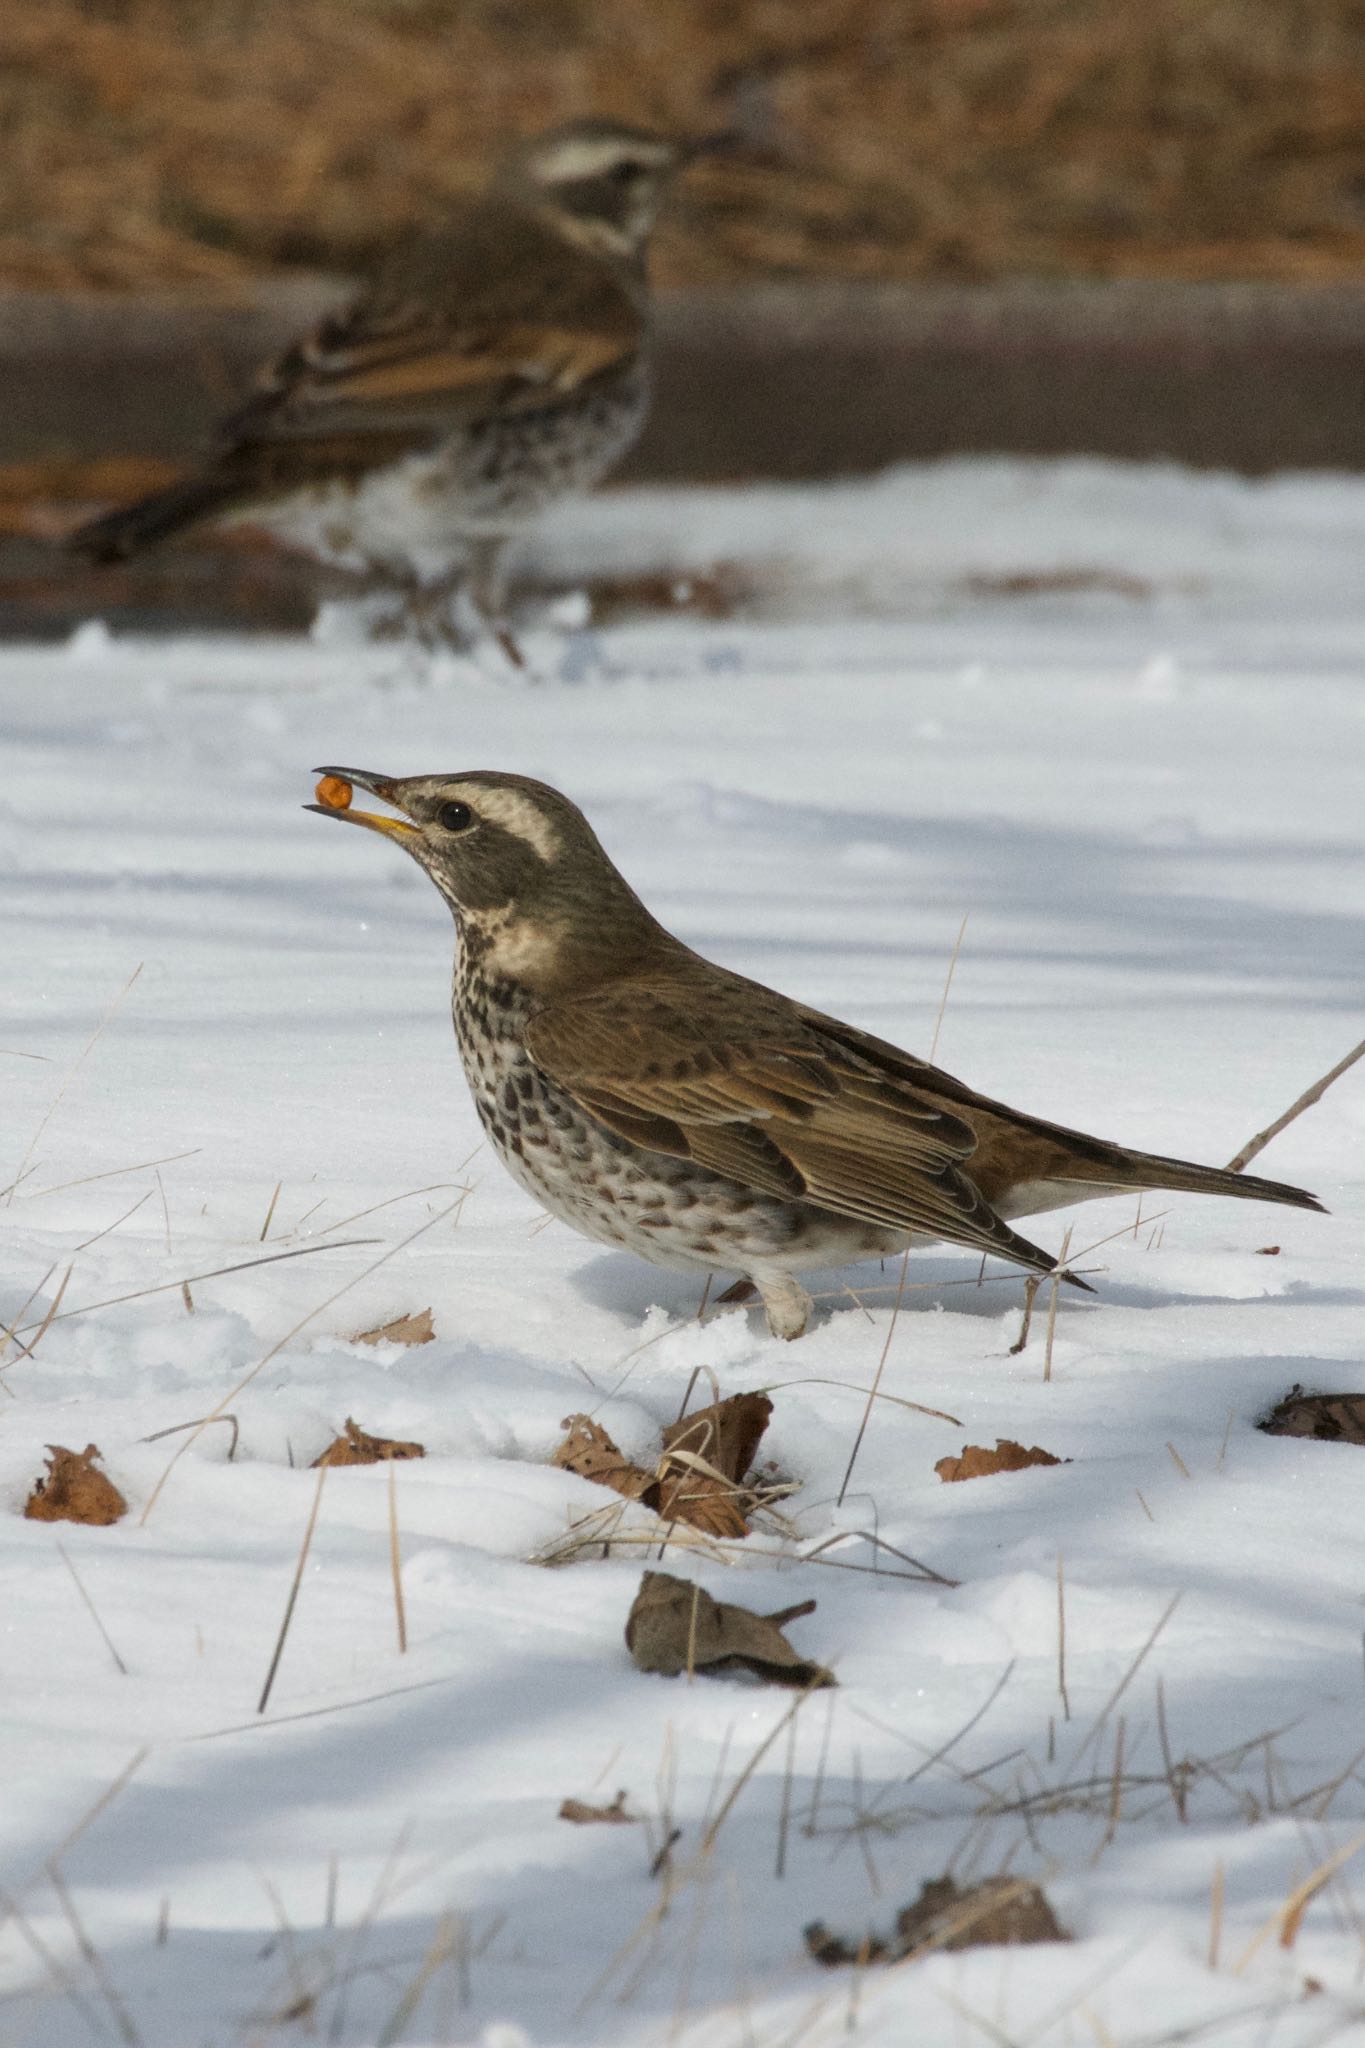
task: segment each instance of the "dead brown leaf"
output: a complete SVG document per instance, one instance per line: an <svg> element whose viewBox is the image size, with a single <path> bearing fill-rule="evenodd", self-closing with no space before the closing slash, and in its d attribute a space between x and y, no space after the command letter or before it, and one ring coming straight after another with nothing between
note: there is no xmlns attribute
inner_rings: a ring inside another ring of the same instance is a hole
<svg viewBox="0 0 1365 2048"><path fill-rule="evenodd" d="M95 1462L102 1455L94 1444L89 1444L79 1453L60 1446L48 1445L48 1475L37 1480L24 1506L25 1518L47 1521L67 1520L101 1527L116 1523L127 1511L127 1501L106 1474L96 1469Z"/></svg>
<svg viewBox="0 0 1365 2048"><path fill-rule="evenodd" d="M353 1466L425 1457L425 1447L415 1442L386 1439L364 1433L349 1416L344 1423L344 1432L333 1440L313 1463L313 1469L324 1466Z"/></svg>
<svg viewBox="0 0 1365 2048"><path fill-rule="evenodd" d="M664 1429L659 1474L658 1512L664 1520L680 1520L719 1538L747 1536L754 1496L742 1486L771 1417L772 1401L762 1393L745 1393L708 1405Z"/></svg>
<svg viewBox="0 0 1365 2048"><path fill-rule="evenodd" d="M435 1335L432 1311L429 1307L422 1311L398 1317L384 1325L356 1335L352 1341L369 1345L392 1343L410 1347L423 1345L434 1340Z"/></svg>
<svg viewBox="0 0 1365 2048"><path fill-rule="evenodd" d="M562 1425L568 1433L553 1455L551 1462L594 1483L608 1487L628 1498L638 1499L653 1507L658 1494L656 1475L632 1464L618 1448L604 1429L585 1414L575 1414L565 1418Z"/></svg>
<svg viewBox="0 0 1365 2048"><path fill-rule="evenodd" d="M772 1413L772 1402L763 1394L749 1392L710 1404L664 1429L658 1469L650 1471L629 1461L602 1427L581 1413L564 1419L568 1434L554 1454L552 1463L646 1505L667 1521L681 1521L720 1539L747 1536L754 1495L742 1485Z"/></svg>
<svg viewBox="0 0 1365 2048"><path fill-rule="evenodd" d="M1307 1394L1297 1383L1258 1425L1264 1433L1360 1445L1365 1443L1365 1394L1357 1392Z"/></svg>
<svg viewBox="0 0 1365 2048"><path fill-rule="evenodd" d="M566 1797L559 1809L559 1818L577 1824L633 1824L640 1818L625 1810L625 1790L620 1790L610 1805L594 1805Z"/></svg>
<svg viewBox="0 0 1365 2048"><path fill-rule="evenodd" d="M732 1396L697 1410L664 1429L662 1441L665 1458L669 1452L686 1451L702 1459L725 1479L737 1485L747 1475L772 1415L773 1403L765 1394L753 1392Z"/></svg>
<svg viewBox="0 0 1365 2048"><path fill-rule="evenodd" d="M1041 1889L1030 1881L1002 1876L988 1878L970 1888L960 1889L950 1876L925 1882L916 1901L899 1912L894 1932L886 1939L870 1933L855 1945L832 1933L820 1922L811 1923L803 1932L807 1950L814 1960L827 1967L866 1962L895 1963L940 1950L958 1950L987 1945L1016 1945L1069 1940Z"/></svg>
<svg viewBox="0 0 1365 2048"><path fill-rule="evenodd" d="M735 1604L717 1602L701 1586L665 1573L645 1572L625 1628L627 1646L638 1669L673 1676L694 1670L713 1673L745 1669L764 1681L801 1688L833 1686L837 1681L826 1668L798 1656L781 1631L786 1624L815 1610L813 1599L763 1617Z"/></svg>
<svg viewBox="0 0 1365 2048"><path fill-rule="evenodd" d="M1038 1446L1027 1448L1012 1440L998 1438L994 1451L983 1446L967 1445L959 1457L944 1457L936 1463L934 1470L946 1484L1004 1472L1023 1470L1033 1466L1054 1466L1066 1461Z"/></svg>

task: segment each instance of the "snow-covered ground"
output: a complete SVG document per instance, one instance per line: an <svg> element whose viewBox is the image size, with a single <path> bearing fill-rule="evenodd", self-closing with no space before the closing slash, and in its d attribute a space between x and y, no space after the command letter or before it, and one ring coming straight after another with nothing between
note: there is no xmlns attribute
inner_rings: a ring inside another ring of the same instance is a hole
<svg viewBox="0 0 1365 2048"><path fill-rule="evenodd" d="M541 552L563 571L766 561L765 617L533 638L534 683L421 675L397 653L324 643L123 643L86 628L68 649L0 652L0 847L6 873L0 1318L21 1324L0 1369L5 1767L0 2044L238 2048L295 2041L781 2048L781 2044L1314 2044L1365 2038L1365 1568L1360 1538L1365 1449L1260 1435L1253 1423L1289 1387L1365 1389L1365 1066L1275 1141L1260 1166L1318 1191L1331 1217L1183 1197L1091 1206L1036 1223L1049 1245L1072 1223L1097 1293L1061 1302L1047 1380L1043 1326L1016 1357L1020 1280L951 1250L916 1255L894 1330L888 1275L860 1268L800 1345L778 1346L744 1310L698 1320L696 1288L543 1222L480 1144L447 1020L450 925L436 893L393 848L304 814L316 761L401 773L491 766L543 775L577 797L652 908L702 950L919 1051L928 1051L959 926L968 919L937 1045L942 1064L1020 1106L1154 1149L1223 1161L1365 1032L1365 483L999 464L956 465L828 491L614 495L558 525ZM697 1372L775 1400L765 1453L796 1486L777 1527L714 1555L670 1543L662 1564L761 1611L818 1599L790 1635L840 1681L802 1701L737 1680L667 1681L632 1669L622 1630L649 1549L536 1561L612 1498L546 1463L568 1413L590 1409L628 1452L648 1455ZM944 1871L1038 1877L1074 1943L825 1973L801 1944L813 1918L858 1942ZM384 1469L331 1472L268 1711L256 1711L318 1481L306 1468L344 1419L427 1447L394 1475L409 1648L398 1652ZM19 1514L47 1445L94 1442L131 1507L114 1528L38 1524ZM1047 1446L1067 1464L945 1487L936 1460L1001 1435ZM417 1349L357 1347L355 1332L430 1305L437 1340ZM636 1827L573 1827L556 1816L563 1797L608 1801L622 1787ZM835 1506L868 1388L889 1340L883 1382L845 1503ZM225 1402L240 1428L209 1427L159 1484L190 1423ZM1297 1923L1284 1907L1335 1856Z"/></svg>

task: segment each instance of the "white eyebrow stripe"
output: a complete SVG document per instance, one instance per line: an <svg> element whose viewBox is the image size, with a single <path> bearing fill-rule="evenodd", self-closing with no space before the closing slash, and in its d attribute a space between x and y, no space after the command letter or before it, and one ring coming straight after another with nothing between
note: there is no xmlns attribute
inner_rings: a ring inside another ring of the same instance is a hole
<svg viewBox="0 0 1365 2048"><path fill-rule="evenodd" d="M627 158L648 161L662 152L652 151L644 144L638 145L624 138L580 139L558 144L544 155L536 165L537 175L549 182L572 182L604 175L617 163Z"/></svg>
<svg viewBox="0 0 1365 2048"><path fill-rule="evenodd" d="M471 806L477 813L530 845L542 861L549 865L557 859L562 849L560 834L534 801L519 791L504 788L492 789L479 788L470 791Z"/></svg>

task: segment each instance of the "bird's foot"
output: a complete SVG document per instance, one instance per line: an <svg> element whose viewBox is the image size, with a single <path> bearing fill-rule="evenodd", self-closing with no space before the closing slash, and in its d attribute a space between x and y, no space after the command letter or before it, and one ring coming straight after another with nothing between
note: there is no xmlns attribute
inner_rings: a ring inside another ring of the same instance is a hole
<svg viewBox="0 0 1365 2048"><path fill-rule="evenodd" d="M763 1303L770 1335L785 1341L795 1340L805 1334L813 1306L811 1295L789 1274L754 1279Z"/></svg>

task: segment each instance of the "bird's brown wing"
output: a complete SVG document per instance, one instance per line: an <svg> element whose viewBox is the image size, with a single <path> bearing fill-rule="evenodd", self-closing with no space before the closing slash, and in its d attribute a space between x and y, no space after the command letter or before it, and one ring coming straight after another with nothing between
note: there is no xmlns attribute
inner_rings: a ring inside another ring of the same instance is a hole
<svg viewBox="0 0 1365 2048"><path fill-rule="evenodd" d="M922 1233L1050 1271L1055 1262L999 1219L963 1167L977 1142L969 1122L904 1079L892 1077L808 1023L795 1007L761 1017L747 1015L746 984L654 989L625 983L593 995L545 1006L526 1032L531 1059L598 1121L642 1147L681 1157L774 1197L805 1203L896 1232Z"/></svg>
<svg viewBox="0 0 1365 2048"><path fill-rule="evenodd" d="M349 306L326 317L263 373L255 396L223 425L223 439L233 451L317 440L428 441L460 421L487 413L525 410L586 389L630 360L641 339L641 316L629 293L611 273L525 216L489 205L472 213L446 236L418 238L394 256L373 284Z"/></svg>

